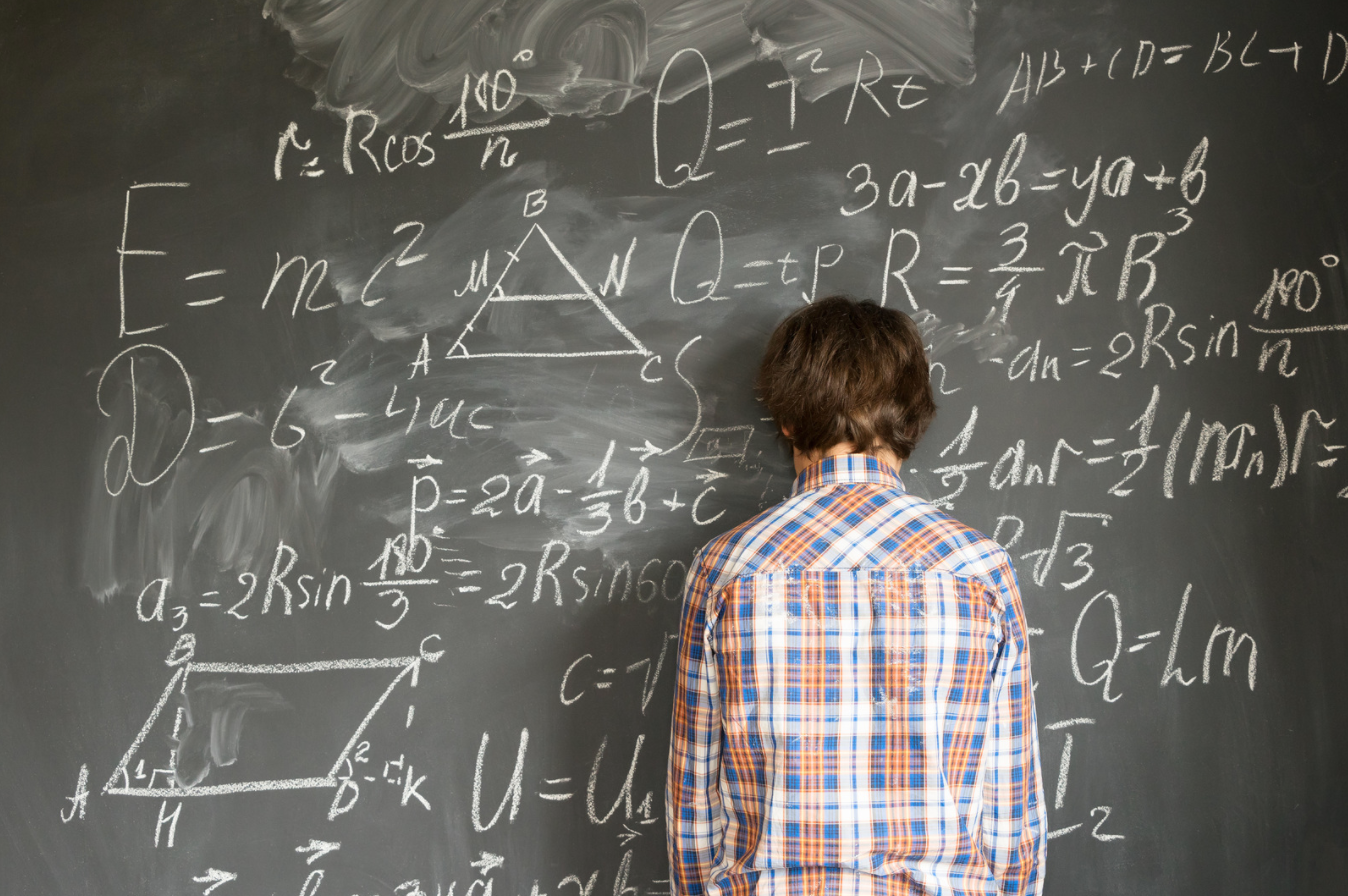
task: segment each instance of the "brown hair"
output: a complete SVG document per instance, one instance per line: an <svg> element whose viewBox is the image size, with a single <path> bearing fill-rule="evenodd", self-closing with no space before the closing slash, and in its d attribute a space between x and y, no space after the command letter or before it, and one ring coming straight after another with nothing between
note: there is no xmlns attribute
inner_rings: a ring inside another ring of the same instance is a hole
<svg viewBox="0 0 1348 896"><path fill-rule="evenodd" d="M936 413L921 335L912 319L902 312L844 296L830 296L798 309L781 322L771 334L757 377L756 390L778 426L790 432L788 439L799 452L810 454L848 441L860 452L887 446L900 459L907 459Z"/></svg>

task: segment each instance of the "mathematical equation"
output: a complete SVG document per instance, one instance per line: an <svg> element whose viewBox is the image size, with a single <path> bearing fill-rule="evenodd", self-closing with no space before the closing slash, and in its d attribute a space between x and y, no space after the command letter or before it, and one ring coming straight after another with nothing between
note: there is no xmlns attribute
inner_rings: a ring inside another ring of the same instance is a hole
<svg viewBox="0 0 1348 896"><path fill-rule="evenodd" d="M91 802L139 797L156 806L143 840L173 850L200 800L289 791L316 793L313 833L280 845L300 896L316 896L362 825L440 825L462 833L470 863L400 870L388 896L492 896L494 887L553 894L640 896L667 891L661 823L666 696L675 665L677 616L695 546L788 495L792 481L778 434L750 395L753 353L784 311L846 288L909 311L925 337L941 422L901 474L936 507L982 522L1016 562L1033 626L1044 767L1058 837L1123 850L1145 815L1134 794L1081 794L1080 768L1120 724L1117 705L1212 693L1243 706L1272 675L1261 620L1200 575L1125 576L1138 553L1124 527L1155 508L1286 495L1337 506L1348 494L1340 472L1336 397L1304 388L1343 323L1341 250L1332 244L1258 255L1222 296L1194 243L1210 237L1234 144L1218 131L1177 126L1176 151L1140 137L1125 151L1089 151L1026 123L1042 94L1112 80L1138 91L1165 89L1170 72L1229 78L1282 65L1302 83L1335 89L1348 67L1348 40L1334 30L1314 47L1219 31L1213 45L1146 40L1108 50L1020 49L986 116L1016 133L909 156L848 135L894 133L954 99L917 75L890 76L875 52L835 59L822 49L799 50L793 74L748 85L775 101L744 115L704 52L688 46L671 55L642 115L641 194L596 197L544 169L562 115L512 117L527 95L523 75L508 67L455 77L456 111L430 131L389 133L377 113L352 107L309 125L290 120L257 155L269 189L301 202L340 182L380 190L451 167L491 181L443 217L399 214L282 250L188 245L181 221L203 212L188 180L127 185L116 251L117 341L91 392L104 426L93 466L111 554L134 556L120 618L173 646L145 663L164 679L117 763L81 763L59 812L66 825L85 821ZM607 864L544 872L494 850L514 825L602 831ZM224 320L290 339L264 390L235 389ZM267 718L288 715L336 740L306 746L284 774L258 757ZM204 894L263 886L239 866L204 865L190 882ZM811 77L847 69L850 84L829 102L805 103ZM791 197L792 213L732 183L747 171ZM597 127L565 136L600 155L615 148ZM701 72L690 90L664 91L676 65ZM1198 385L1243 382L1238 406ZM448 750L429 743L449 730L467 733ZM332 632L369 649L327 649Z"/></svg>

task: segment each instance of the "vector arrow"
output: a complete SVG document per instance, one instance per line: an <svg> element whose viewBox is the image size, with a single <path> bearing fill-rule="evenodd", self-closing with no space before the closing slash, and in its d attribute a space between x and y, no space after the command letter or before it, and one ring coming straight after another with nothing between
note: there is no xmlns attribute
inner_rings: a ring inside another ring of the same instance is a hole
<svg viewBox="0 0 1348 896"><path fill-rule="evenodd" d="M209 867L202 876L192 878L194 882L210 884L202 892L202 896L206 896L223 884L237 879L237 874Z"/></svg>
<svg viewBox="0 0 1348 896"><path fill-rule="evenodd" d="M504 857L484 851L483 851L480 858L473 862L469 863L471 867L479 869L479 874L485 877L495 869L502 866L504 862Z"/></svg>
<svg viewBox="0 0 1348 896"><path fill-rule="evenodd" d="M519 459L524 461L526 466L530 466L537 462L550 459L549 455L537 448L532 448L530 453L519 457Z"/></svg>
<svg viewBox="0 0 1348 896"><path fill-rule="evenodd" d="M629 450L640 454L640 461L644 463L652 456L660 454L664 450L654 445L648 439L644 441L644 445L639 447L631 447Z"/></svg>
<svg viewBox="0 0 1348 896"><path fill-rule="evenodd" d="M294 850L298 853L312 853L306 861L306 864L313 864L316 860L329 853L337 850L341 848L341 844L337 842L322 841L311 838L307 846L299 846Z"/></svg>

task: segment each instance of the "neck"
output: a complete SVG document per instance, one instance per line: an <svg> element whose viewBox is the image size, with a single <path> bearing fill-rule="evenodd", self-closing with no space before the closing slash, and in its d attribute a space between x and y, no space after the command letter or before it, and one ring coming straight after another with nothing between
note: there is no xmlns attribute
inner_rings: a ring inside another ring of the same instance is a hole
<svg viewBox="0 0 1348 896"><path fill-rule="evenodd" d="M889 449L882 447L866 451L858 450L852 443L843 442L824 450L804 454L797 450L793 449L793 462L796 473L800 473L813 464L825 458L851 454L868 454L897 471L901 470L902 460Z"/></svg>

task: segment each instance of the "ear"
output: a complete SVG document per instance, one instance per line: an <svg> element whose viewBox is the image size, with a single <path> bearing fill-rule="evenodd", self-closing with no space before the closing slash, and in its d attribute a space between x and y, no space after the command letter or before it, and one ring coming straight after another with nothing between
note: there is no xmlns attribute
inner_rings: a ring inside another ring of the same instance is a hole
<svg viewBox="0 0 1348 896"><path fill-rule="evenodd" d="M782 436L788 440L790 440L791 436L791 432L789 428L785 426L780 426L779 428Z"/></svg>

